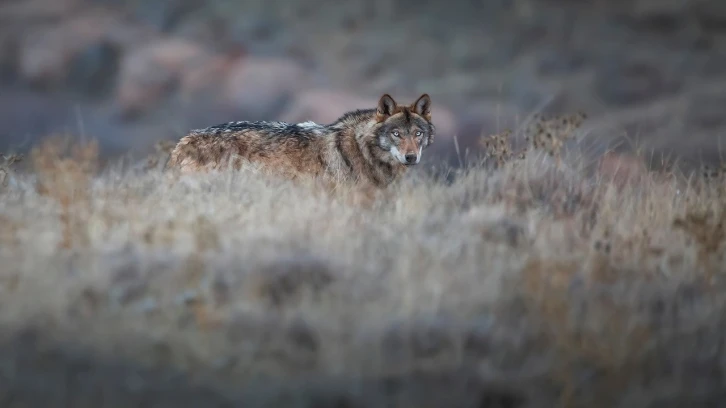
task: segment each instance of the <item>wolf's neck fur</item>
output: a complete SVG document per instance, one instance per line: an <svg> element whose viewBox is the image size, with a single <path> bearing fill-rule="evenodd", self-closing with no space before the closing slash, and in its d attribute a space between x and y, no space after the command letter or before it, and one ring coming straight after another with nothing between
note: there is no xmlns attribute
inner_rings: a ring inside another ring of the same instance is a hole
<svg viewBox="0 0 726 408"><path fill-rule="evenodd" d="M380 187L384 187L392 182L405 171L405 166L397 162L390 153L381 148L377 139L376 131L375 110L360 110L344 116L329 126L334 130L333 134L335 139L336 147L342 159L344 171L353 176L359 175L366 178L368 182Z"/></svg>

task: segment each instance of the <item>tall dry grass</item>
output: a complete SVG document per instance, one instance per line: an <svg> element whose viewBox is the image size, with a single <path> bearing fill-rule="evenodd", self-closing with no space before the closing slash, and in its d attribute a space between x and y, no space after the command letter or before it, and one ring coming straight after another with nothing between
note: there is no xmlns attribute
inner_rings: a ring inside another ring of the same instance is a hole
<svg viewBox="0 0 726 408"><path fill-rule="evenodd" d="M354 189L326 190L312 183L295 184L240 170L179 178L162 172L158 157L140 165L97 169L97 147L92 143L68 146L51 137L29 155L30 172L15 173L6 162L0 200L0 321L6 341L18 333L42 345L61 344L94 356L96 363L116 358L133 365L144 401L160 401L179 390L165 388L143 370L171 370L247 406L354 407L391 406L442 407L548 407L703 406L722 397L725 307L723 250L725 210L723 174L713 171L690 178L673 173L634 172L617 174L594 171L585 159L559 156L569 131L539 125L528 149L517 151L504 134L483 141L491 158L455 171L434 173L416 171L369 206L353 205ZM27 396L52 363L43 362L8 375L2 387ZM73 406L99 406L94 393L76 385L58 389L46 382L47 394L73 399ZM126 406L137 397L111 375L103 387L116 390L107 406ZM70 368L57 378L77 375Z"/></svg>

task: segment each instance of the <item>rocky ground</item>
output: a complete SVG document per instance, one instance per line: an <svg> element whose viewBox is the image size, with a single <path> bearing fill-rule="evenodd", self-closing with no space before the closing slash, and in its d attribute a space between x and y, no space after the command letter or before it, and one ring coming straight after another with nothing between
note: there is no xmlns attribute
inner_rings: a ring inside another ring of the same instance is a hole
<svg viewBox="0 0 726 408"><path fill-rule="evenodd" d="M720 1L592 1L579 3L561 0L457 2L364 1L336 2L331 0L287 1L254 0L239 4L223 1L162 0L113 2L98 0L7 0L0 3L0 68L4 85L0 94L0 150L25 150L35 140L50 133L69 132L99 138L107 155L149 149L157 140L177 138L190 128L235 119L332 120L344 110L372 104L381 93L388 92L405 101L425 92L432 94L441 135L438 153L452 153L457 134L460 151L476 147L476 136L518 126L534 111L556 113L583 110L591 116L582 138L599 151L614 143L674 152L688 159L717 159L718 138L726 127L726 92L726 8Z"/></svg>

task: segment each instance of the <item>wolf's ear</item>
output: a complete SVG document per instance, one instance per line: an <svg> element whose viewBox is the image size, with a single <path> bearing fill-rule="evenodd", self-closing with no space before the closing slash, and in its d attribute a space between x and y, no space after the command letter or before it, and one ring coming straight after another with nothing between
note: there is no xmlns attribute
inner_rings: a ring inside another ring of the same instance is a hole
<svg viewBox="0 0 726 408"><path fill-rule="evenodd" d="M379 100L377 108L377 113L376 111L378 121L382 121L393 114L397 106L397 105L393 98L388 94L384 94Z"/></svg>
<svg viewBox="0 0 726 408"><path fill-rule="evenodd" d="M424 117L426 120L431 121L431 97L427 94L422 94L413 105L413 111L418 114Z"/></svg>

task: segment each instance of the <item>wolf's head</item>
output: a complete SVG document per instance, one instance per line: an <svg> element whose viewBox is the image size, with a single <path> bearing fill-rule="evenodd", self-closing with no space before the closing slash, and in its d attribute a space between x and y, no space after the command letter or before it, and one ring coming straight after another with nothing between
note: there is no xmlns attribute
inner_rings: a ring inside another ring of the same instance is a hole
<svg viewBox="0 0 726 408"><path fill-rule="evenodd" d="M431 100L428 94L423 94L411 106L398 105L390 95L384 94L379 100L376 113L377 129L377 139L381 148L389 152L400 163L406 165L414 165L420 162L423 149L432 144L435 136L435 128L431 120Z"/></svg>

